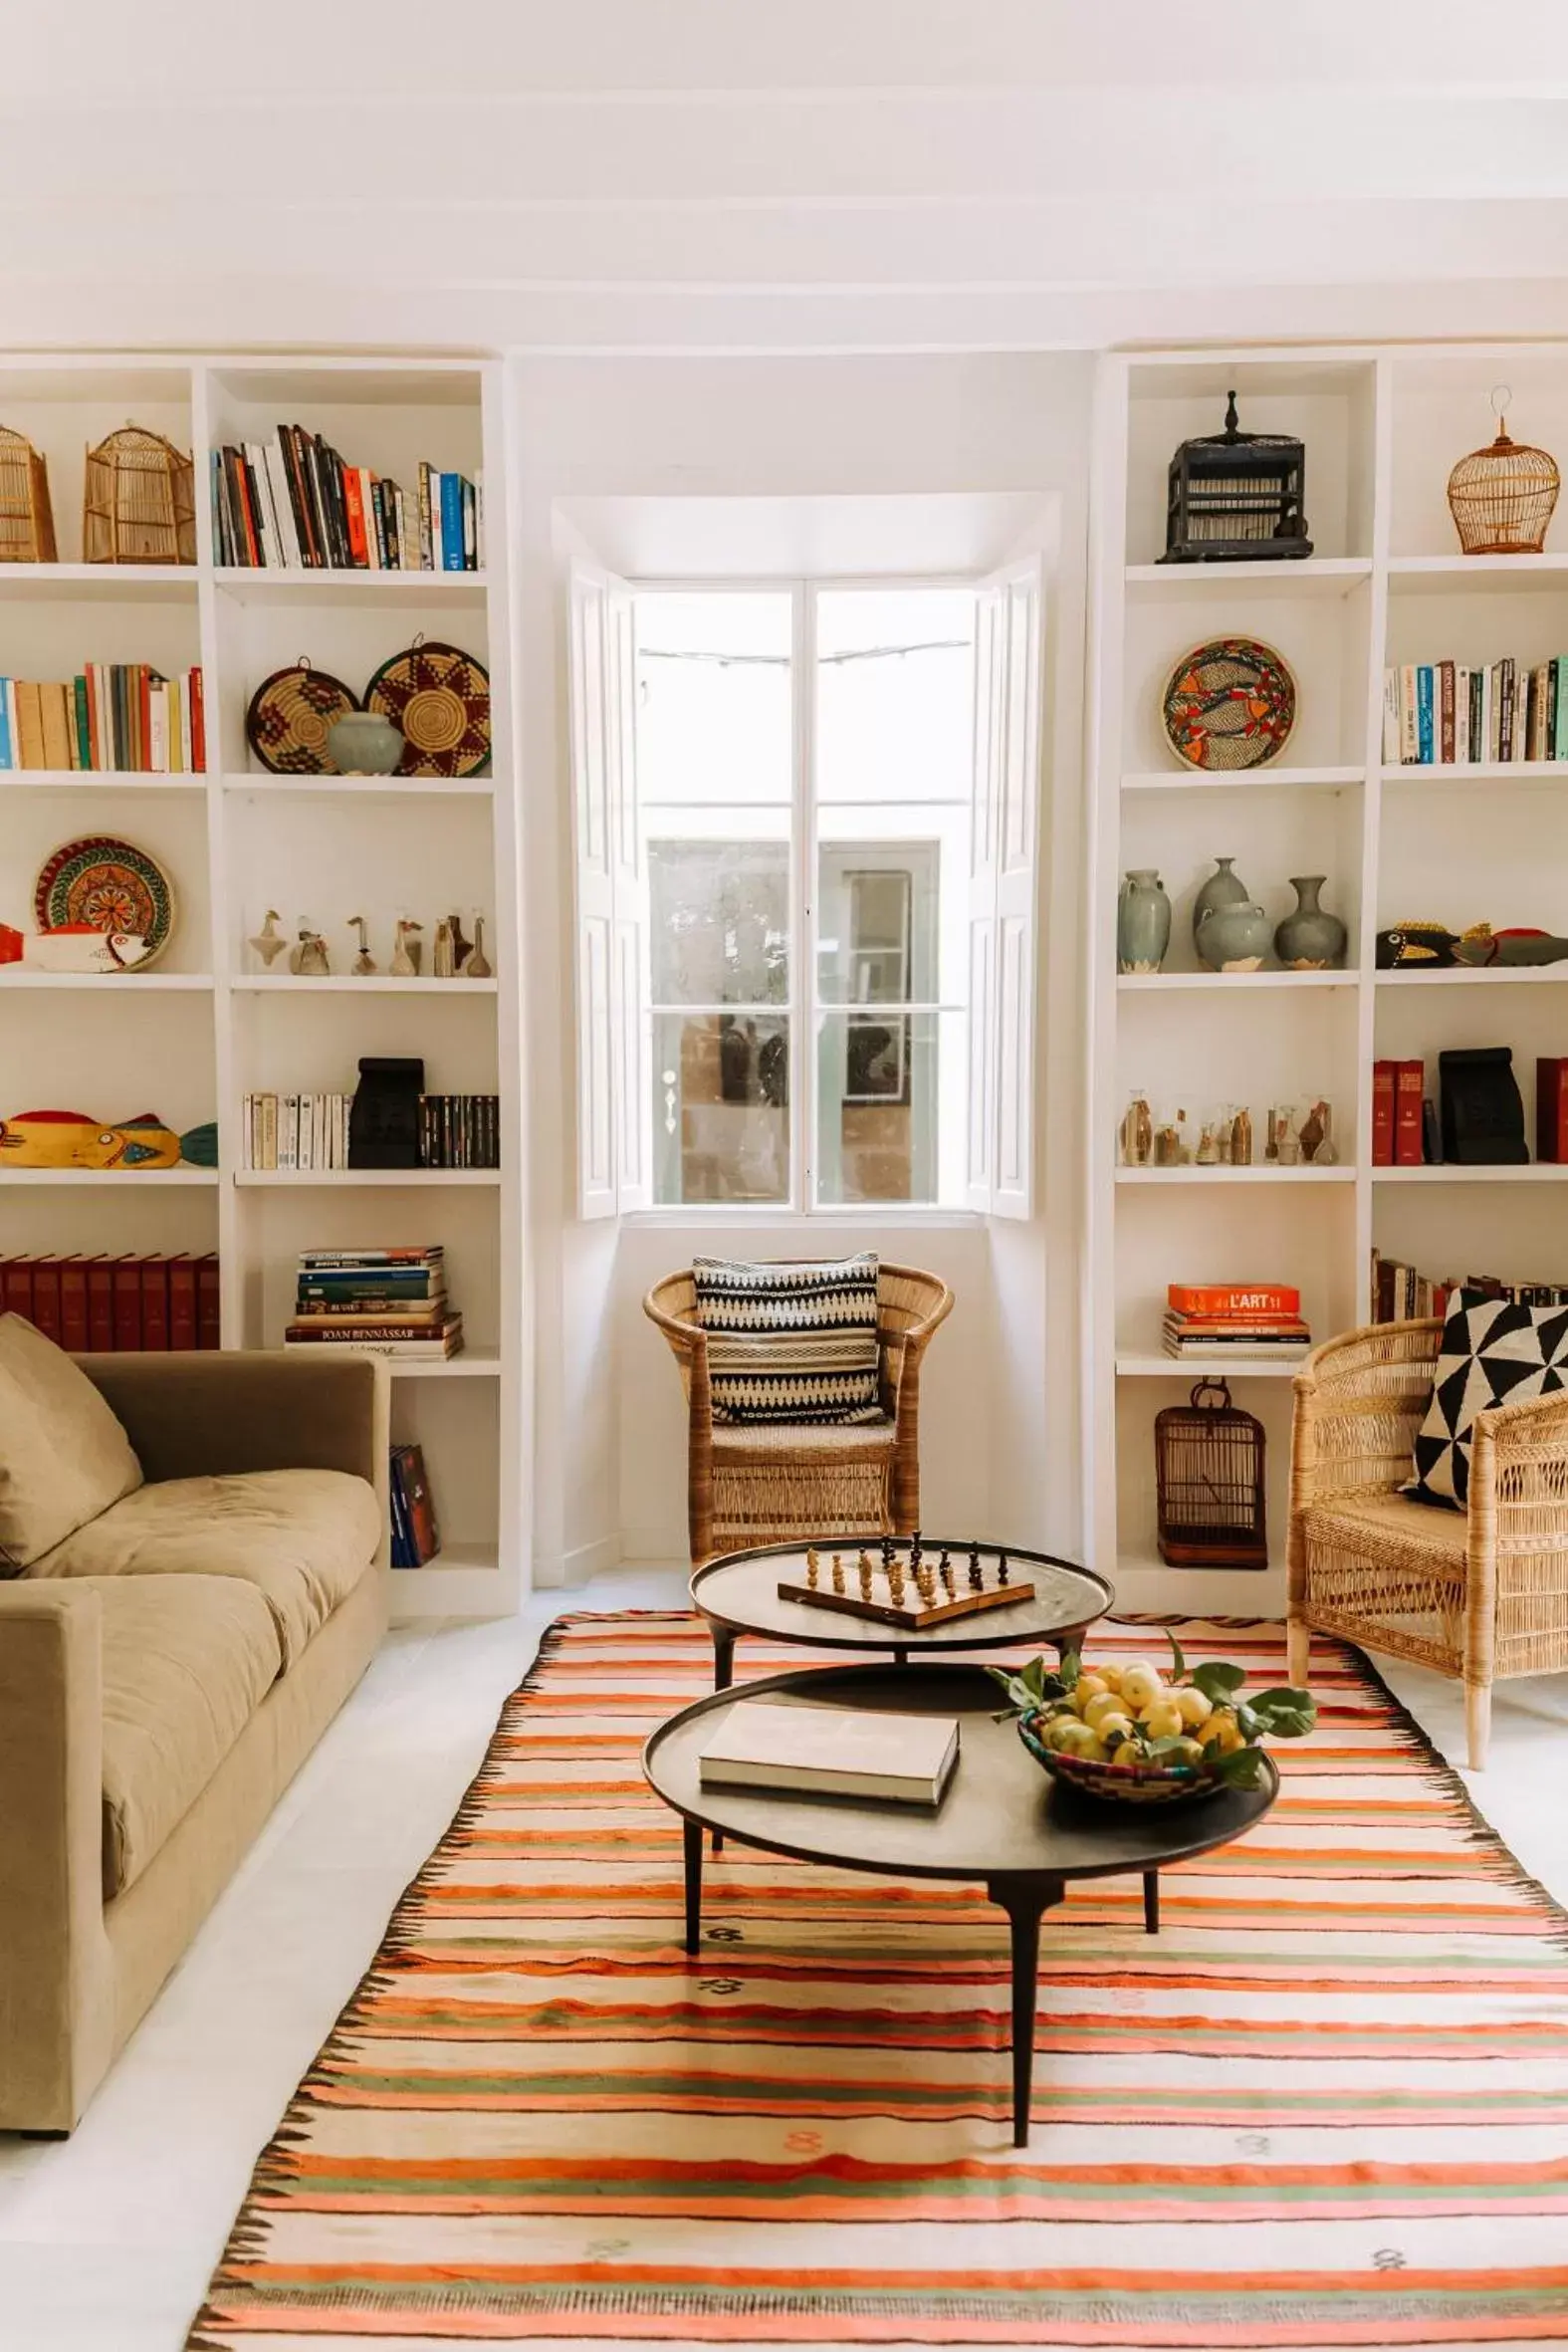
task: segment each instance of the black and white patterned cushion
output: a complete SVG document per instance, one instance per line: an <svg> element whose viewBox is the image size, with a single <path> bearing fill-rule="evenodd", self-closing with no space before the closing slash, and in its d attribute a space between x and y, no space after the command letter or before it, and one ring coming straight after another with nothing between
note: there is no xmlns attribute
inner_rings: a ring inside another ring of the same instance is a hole
<svg viewBox="0 0 1568 2352"><path fill-rule="evenodd" d="M838 1262L746 1264L699 1258L693 1264L698 1319L706 1329L715 1421L725 1422L851 1424L879 1422L878 1259L867 1252Z"/></svg>
<svg viewBox="0 0 1568 2352"><path fill-rule="evenodd" d="M1402 1491L1413 1500L1461 1511L1467 1505L1472 1429L1475 1416L1493 1406L1538 1397L1568 1386L1568 1306L1527 1307L1462 1290L1447 1315L1431 1404L1415 1444L1414 1478Z"/></svg>

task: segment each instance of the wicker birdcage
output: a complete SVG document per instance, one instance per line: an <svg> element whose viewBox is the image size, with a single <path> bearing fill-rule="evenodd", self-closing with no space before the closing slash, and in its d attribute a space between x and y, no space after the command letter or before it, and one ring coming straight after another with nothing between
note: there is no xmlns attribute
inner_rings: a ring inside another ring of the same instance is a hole
<svg viewBox="0 0 1568 2352"><path fill-rule="evenodd" d="M46 461L21 433L0 426L0 562L54 563L57 555Z"/></svg>
<svg viewBox="0 0 1568 2352"><path fill-rule="evenodd" d="M196 557L193 461L158 433L128 424L87 452L84 499L83 554L87 563L194 565Z"/></svg>
<svg viewBox="0 0 1568 2352"><path fill-rule="evenodd" d="M1491 401L1498 428L1494 442L1459 459L1447 482L1450 507L1464 555L1539 554L1559 496L1560 476L1556 461L1544 449L1512 441L1504 419L1512 394L1501 384L1493 389Z"/></svg>
<svg viewBox="0 0 1568 2352"><path fill-rule="evenodd" d="M1170 1565L1259 1569L1267 1568L1263 1427L1254 1417L1233 1406L1225 1379L1204 1379L1194 1385L1188 1405L1162 1409L1155 1421L1159 1553Z"/></svg>

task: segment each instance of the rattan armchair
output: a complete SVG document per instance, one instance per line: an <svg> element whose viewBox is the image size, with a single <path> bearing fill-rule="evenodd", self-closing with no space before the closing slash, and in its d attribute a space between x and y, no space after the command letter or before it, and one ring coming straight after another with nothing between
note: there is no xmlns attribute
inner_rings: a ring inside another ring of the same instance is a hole
<svg viewBox="0 0 1568 2352"><path fill-rule="evenodd" d="M1430 1400L1444 1325L1439 1319L1362 1327L1317 1349L1295 1378L1288 1554L1289 1661L1292 1684L1307 1683L1310 1635L1315 1630L1424 1665L1463 1682L1469 1765L1484 1765L1494 1679L1568 1669L1568 1392L1485 1410L1474 1423L1467 1512L1447 1512L1412 1501L1396 1491L1411 1474L1414 1442Z"/></svg>
<svg viewBox="0 0 1568 2352"><path fill-rule="evenodd" d="M951 1289L933 1274L884 1262L879 1269L880 1395L885 1422L865 1427L714 1423L705 1331L696 1317L696 1285L689 1269L666 1277L645 1295L644 1311L665 1336L677 1360L689 1408L688 1507L691 1559L695 1566L724 1551L827 1532L866 1536L914 1532L919 1524L919 1386L923 1351L955 1302Z"/></svg>

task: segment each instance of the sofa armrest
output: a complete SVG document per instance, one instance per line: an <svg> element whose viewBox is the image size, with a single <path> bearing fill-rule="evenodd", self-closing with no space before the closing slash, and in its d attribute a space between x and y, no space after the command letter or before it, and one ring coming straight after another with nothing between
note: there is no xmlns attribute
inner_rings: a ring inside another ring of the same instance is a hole
<svg viewBox="0 0 1568 2352"><path fill-rule="evenodd" d="M0 2129L66 2131L73 2127L111 2060L114 2027L112 1974L103 1912L103 1716L101 1602L97 1593L72 1581L0 1582Z"/></svg>
<svg viewBox="0 0 1568 2352"><path fill-rule="evenodd" d="M148 1481L282 1469L331 1469L365 1478L384 1499L389 1435L389 1380L382 1360L358 1353L295 1349L264 1352L113 1353L82 1355L76 1359L120 1418Z"/></svg>

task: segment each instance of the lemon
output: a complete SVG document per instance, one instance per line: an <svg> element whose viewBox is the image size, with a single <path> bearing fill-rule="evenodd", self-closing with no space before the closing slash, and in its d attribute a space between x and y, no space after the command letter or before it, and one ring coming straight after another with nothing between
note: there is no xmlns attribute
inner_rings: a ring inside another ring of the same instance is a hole
<svg viewBox="0 0 1568 2352"><path fill-rule="evenodd" d="M1134 1729L1132 1721L1125 1713L1117 1712L1097 1715L1093 1727L1099 1740L1108 1752L1114 1751L1123 1743L1133 1737Z"/></svg>
<svg viewBox="0 0 1568 2352"><path fill-rule="evenodd" d="M1117 1664L1102 1664L1089 1670L1113 1692L1119 1692L1121 1688L1123 1669Z"/></svg>
<svg viewBox="0 0 1568 2352"><path fill-rule="evenodd" d="M1098 1731L1106 1717L1112 1715L1124 1715L1123 1703L1118 1695L1109 1691L1093 1694L1082 1711L1083 1720Z"/></svg>
<svg viewBox="0 0 1568 2352"><path fill-rule="evenodd" d="M1087 1708L1095 1697L1109 1695L1109 1687L1101 1677L1093 1673L1082 1674L1071 1695L1071 1703L1081 1717L1087 1720Z"/></svg>
<svg viewBox="0 0 1568 2352"><path fill-rule="evenodd" d="M1202 1689L1192 1685L1184 1685L1172 1695L1180 1709L1183 1721L1186 1726L1195 1728L1203 1725L1213 1713L1213 1703Z"/></svg>
<svg viewBox="0 0 1568 2352"><path fill-rule="evenodd" d="M1185 1737L1180 1740L1178 1747L1172 1751L1168 1761L1173 1764L1189 1765L1200 1765L1205 1762L1206 1752L1199 1740L1189 1737Z"/></svg>
<svg viewBox="0 0 1568 2352"><path fill-rule="evenodd" d="M1126 1705L1141 1714L1144 1709L1156 1701L1165 1688L1162 1679L1154 1667L1145 1663L1140 1663L1127 1667L1123 1672L1121 1682L1121 1695Z"/></svg>
<svg viewBox="0 0 1568 2352"><path fill-rule="evenodd" d="M1150 1737L1157 1740L1181 1736L1184 1730L1184 1720L1180 1709L1173 1697L1167 1696L1144 1710L1141 1717L1143 1727Z"/></svg>
<svg viewBox="0 0 1568 2352"><path fill-rule="evenodd" d="M1223 1755L1234 1752L1245 1744L1243 1736L1232 1712L1228 1709L1217 1709L1207 1719L1199 1734L1200 1742L1205 1751Z"/></svg>
<svg viewBox="0 0 1568 2352"><path fill-rule="evenodd" d="M1096 1735L1086 1724L1073 1717L1062 1717L1046 1728L1045 1744L1055 1752L1074 1757L1083 1757L1098 1749L1099 1745Z"/></svg>

